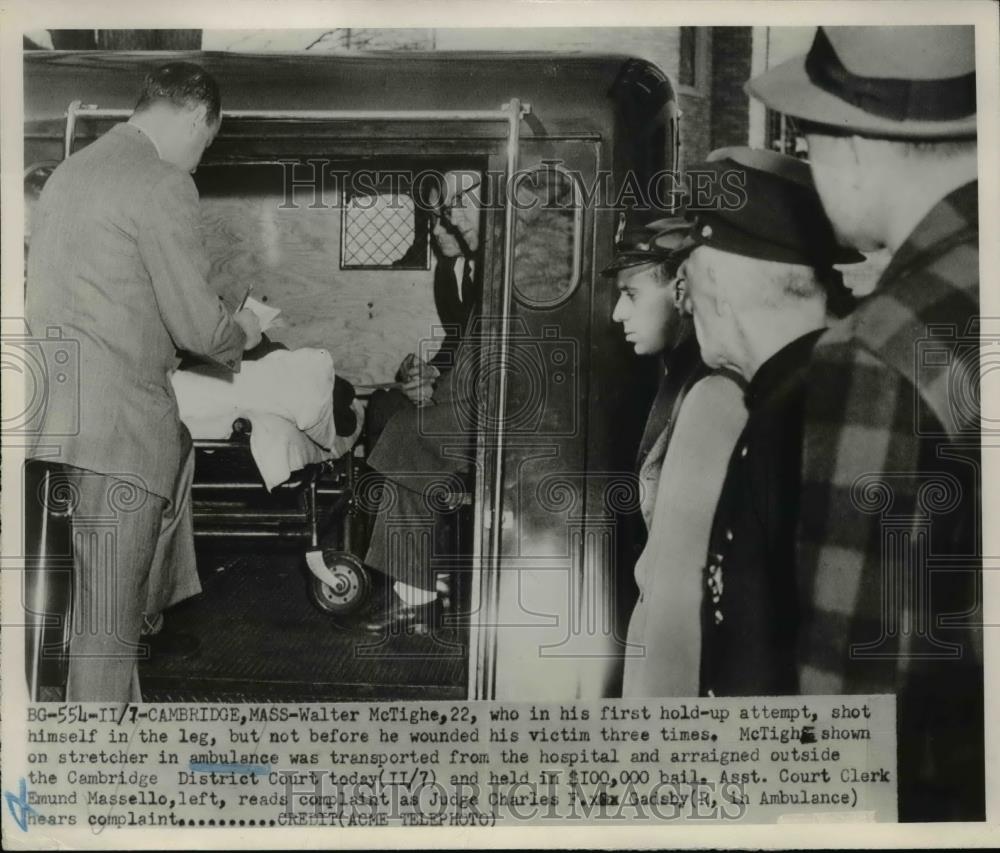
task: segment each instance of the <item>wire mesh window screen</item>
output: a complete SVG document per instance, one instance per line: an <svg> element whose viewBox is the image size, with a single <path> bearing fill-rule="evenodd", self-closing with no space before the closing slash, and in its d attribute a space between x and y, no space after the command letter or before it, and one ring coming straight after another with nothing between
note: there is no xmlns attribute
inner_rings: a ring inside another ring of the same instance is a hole
<svg viewBox="0 0 1000 853"><path fill-rule="evenodd" d="M352 196L344 207L340 265L342 269L361 268L428 269L427 230L420 224L413 199L409 195L384 193Z"/></svg>

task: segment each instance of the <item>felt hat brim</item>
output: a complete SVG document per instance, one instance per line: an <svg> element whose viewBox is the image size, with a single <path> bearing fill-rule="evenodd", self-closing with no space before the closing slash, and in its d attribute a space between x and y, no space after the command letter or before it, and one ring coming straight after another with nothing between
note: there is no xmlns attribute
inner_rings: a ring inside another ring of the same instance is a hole
<svg viewBox="0 0 1000 853"><path fill-rule="evenodd" d="M750 80L744 87L746 92L772 109L790 116L856 133L878 137L913 139L952 138L976 137L977 125L975 114L958 119L945 121L907 120L899 121L875 115L844 101L814 84L806 73L804 55L789 60Z"/></svg>

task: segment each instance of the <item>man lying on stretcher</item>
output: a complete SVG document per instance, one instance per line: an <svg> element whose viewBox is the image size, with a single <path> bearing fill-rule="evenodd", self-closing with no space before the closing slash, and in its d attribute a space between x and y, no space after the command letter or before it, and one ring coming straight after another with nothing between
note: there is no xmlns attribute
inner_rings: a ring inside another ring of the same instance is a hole
<svg viewBox="0 0 1000 853"><path fill-rule="evenodd" d="M339 457L352 447L360 431L360 405L354 401L354 386L336 375L331 354L324 349L308 348L290 350L282 344L263 341L261 345L250 351L239 374L224 375L204 364L189 365L175 373L172 379L181 417L194 439L229 439L235 419L242 418L251 422L250 449L268 490L287 480L291 473L311 463Z"/></svg>
<svg viewBox="0 0 1000 853"><path fill-rule="evenodd" d="M334 423L337 436L345 437L352 436L356 431L358 419L356 410L352 406L356 396L354 384L335 373L332 397ZM273 352L280 351L286 351L290 348L279 342L270 340L266 334L262 334L260 343L255 347L244 354L244 362L259 360Z"/></svg>

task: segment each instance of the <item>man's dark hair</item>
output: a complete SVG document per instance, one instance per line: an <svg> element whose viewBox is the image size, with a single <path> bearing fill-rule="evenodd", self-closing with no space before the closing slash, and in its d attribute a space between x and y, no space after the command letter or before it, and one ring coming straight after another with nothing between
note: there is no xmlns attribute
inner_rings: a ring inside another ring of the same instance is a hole
<svg viewBox="0 0 1000 853"><path fill-rule="evenodd" d="M206 123L213 124L218 120L221 113L221 98L219 88L214 78L198 65L187 62L172 62L161 66L146 75L142 92L135 108L136 113L155 103L166 101L178 107L192 108L203 103L207 108Z"/></svg>
<svg viewBox="0 0 1000 853"><path fill-rule="evenodd" d="M675 279L683 261L675 258L665 258L658 266L658 273L662 284L669 284Z"/></svg>

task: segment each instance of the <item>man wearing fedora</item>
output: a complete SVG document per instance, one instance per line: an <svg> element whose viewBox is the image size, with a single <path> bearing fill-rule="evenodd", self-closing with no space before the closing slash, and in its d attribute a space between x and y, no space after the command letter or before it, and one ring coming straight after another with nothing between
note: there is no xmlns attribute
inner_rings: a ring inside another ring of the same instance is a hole
<svg viewBox="0 0 1000 853"><path fill-rule="evenodd" d="M726 459L745 420L740 389L732 377L713 373L702 363L690 319L678 305L675 288L678 268L690 246L687 236L691 225L680 217L651 222L647 234L632 234L603 275L614 276L619 295L612 315L639 356L658 356L662 362L661 381L638 449L637 468L642 493L640 508L648 532L634 571L640 594L629 621L622 688L623 697L663 697L696 695L698 679L698 607L700 596L700 570Z"/></svg>
<svg viewBox="0 0 1000 853"><path fill-rule="evenodd" d="M983 710L979 448L978 224L974 29L970 26L819 28L810 51L748 82L748 92L795 120L805 136L817 189L837 234L863 252L886 246L894 255L875 288L854 313L819 338L807 376L798 566L800 621L795 663L802 693L889 693L897 696L899 818L903 820L982 820L984 815Z"/></svg>
<svg viewBox="0 0 1000 853"><path fill-rule="evenodd" d="M700 691L702 695L785 695L799 692L793 657L796 629L795 539L799 500L804 381L810 353L828 318L827 286L834 263L863 261L862 254L840 248L814 188L808 165L794 157L746 148L725 148L712 153L698 171L716 173L722 186L722 175L740 175L746 203L737 208L708 205L696 212L692 238L696 244L682 270L684 288L691 306L702 357L710 367L734 369L747 384L744 398L749 417L730 458L708 540L701 613L702 629Z"/></svg>

